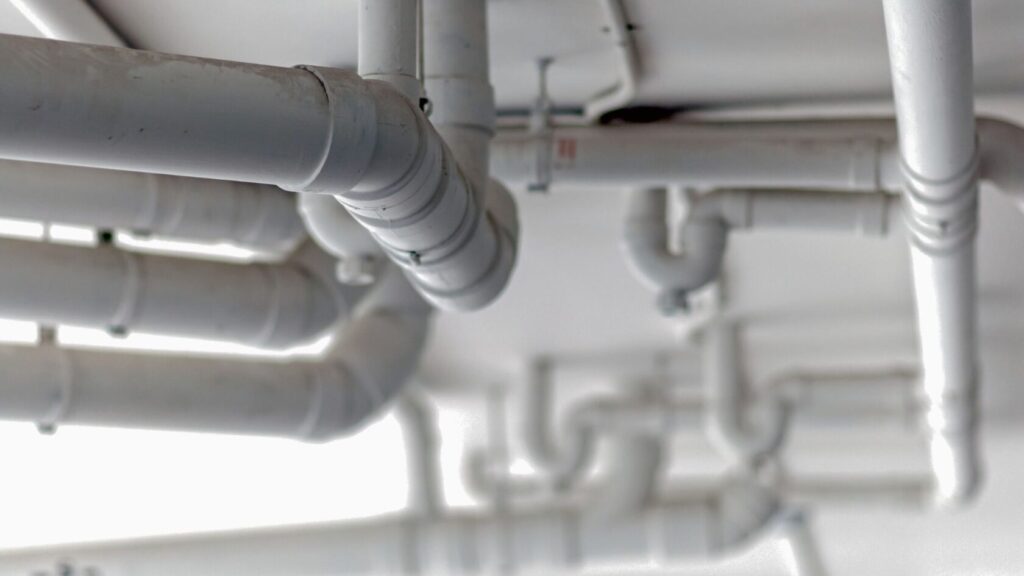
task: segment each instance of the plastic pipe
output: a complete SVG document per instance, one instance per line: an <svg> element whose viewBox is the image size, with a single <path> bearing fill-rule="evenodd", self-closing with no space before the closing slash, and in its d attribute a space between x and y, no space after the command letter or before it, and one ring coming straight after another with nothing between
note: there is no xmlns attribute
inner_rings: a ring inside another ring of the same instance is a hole
<svg viewBox="0 0 1024 576"><path fill-rule="evenodd" d="M429 310L409 287L387 285L406 282L396 273L370 296L364 312L352 320L340 336L331 355L323 361L249 361L67 350L45 346L37 348L2 347L6 377L0 383L0 419L32 421L49 426L75 424L292 437L309 440L329 440L353 430L394 396L414 370L426 335Z"/></svg>
<svg viewBox="0 0 1024 576"><path fill-rule="evenodd" d="M434 408L420 391L407 389L397 400L395 404L396 415L403 431L403 441L406 454L409 495L408 506L414 513L430 516L439 514L444 508L442 478L440 470L439 433Z"/></svg>
<svg viewBox="0 0 1024 576"><path fill-rule="evenodd" d="M298 207L300 216L313 240L322 248L338 260L335 277L344 284L364 285L372 283L384 266L386 259L379 245L364 227L359 224L335 198L327 195L311 194L302 194L299 198Z"/></svg>
<svg viewBox="0 0 1024 576"><path fill-rule="evenodd" d="M616 523L589 519L582 509L558 507L516 511L505 514L460 514L427 519L414 516L398 516L344 523L157 538L48 548L7 553L0 557L0 571L18 573L50 568L59 562L71 562L80 567L94 567L105 576L151 576L200 573L224 575L303 576L342 572L346 574L439 574L543 573L619 569L624 565L675 568L697 558L716 558L749 544L778 513L778 505L769 493L743 482L731 482L711 494L690 494L662 502Z"/></svg>
<svg viewBox="0 0 1024 576"><path fill-rule="evenodd" d="M584 108L584 117L591 122L598 121L605 113L628 106L635 99L639 77L639 58L632 33L632 27L628 21L623 4L621 0L600 0L599 4L606 23L604 30L610 35L613 45L614 55L619 78L616 85L604 91L587 102Z"/></svg>
<svg viewBox="0 0 1024 576"><path fill-rule="evenodd" d="M11 0L11 4L22 13L43 36L50 39L113 46L126 46L124 39L99 15L87 0Z"/></svg>
<svg viewBox="0 0 1024 576"><path fill-rule="evenodd" d="M704 338L706 402L708 407L706 429L709 438L717 449L734 463L753 469L779 449L784 439L788 424L788 414L783 404L774 398L766 398L752 405L747 397L750 393L746 389L740 367L739 338L737 326L726 320L719 319L707 327ZM762 418L753 422L751 407L757 409Z"/></svg>
<svg viewBox="0 0 1024 576"><path fill-rule="evenodd" d="M694 188L811 188L866 191L898 190L902 184L895 146L895 129L891 120L863 120L695 123L637 127L561 128L538 135L525 132L501 132L492 149L491 175L517 190L537 181L563 187L585 188L636 187L676 185Z"/></svg>
<svg viewBox="0 0 1024 576"><path fill-rule="evenodd" d="M664 439L657 436L640 434L620 434L609 438L610 448L609 469L592 513L596 516L612 522L627 516L638 513L655 501L664 455Z"/></svg>
<svg viewBox="0 0 1024 576"><path fill-rule="evenodd" d="M776 529L778 537L785 548L790 569L790 573L794 576L825 576L829 573L821 556L817 540L814 536L807 513L801 510L789 510L781 513Z"/></svg>
<svg viewBox="0 0 1024 576"><path fill-rule="evenodd" d="M931 464L935 482L935 503L939 506L963 505L975 496L982 476L977 434L978 355L975 284L975 240L977 225L979 151L974 120L971 3L963 0L884 0L884 11L896 106L899 141L907 203L906 218L910 233L911 257L923 373L922 386L929 405L926 418Z"/></svg>
<svg viewBox="0 0 1024 576"><path fill-rule="evenodd" d="M357 71L363 79L381 81L392 85L410 101L419 106L421 87L417 72L419 62L418 47L419 30L418 13L418 0L359 0L358 21L359 39Z"/></svg>
<svg viewBox="0 0 1024 576"><path fill-rule="evenodd" d="M233 264L133 253L108 247L90 248L14 240L0 240L0 258L6 272L0 276L0 316L49 324L64 324L109 329L117 333L134 331L233 341L268 348L286 348L317 339L336 321L346 316L365 291L328 283L298 264Z"/></svg>
<svg viewBox="0 0 1024 576"><path fill-rule="evenodd" d="M271 186L26 162L0 160L0 214L4 217L127 231L181 240L205 242L225 242L265 253L284 254L295 248L305 236L305 229L296 212L294 195Z"/></svg>
<svg viewBox="0 0 1024 576"><path fill-rule="evenodd" d="M882 193L856 193L827 191L725 190L690 197L687 216L678 229L684 250L680 255L670 251L668 213L669 194L664 188L636 190L630 196L622 245L631 268L641 281L659 292L666 305L678 294L685 294L701 288L716 279L720 272L729 231L764 229L834 231L880 237L887 235L893 220L895 197Z"/></svg>
<svg viewBox="0 0 1024 576"><path fill-rule="evenodd" d="M105 168L274 184L293 190L335 194L363 226L370 230L389 256L406 270L415 286L431 302L448 309L474 309L486 305L500 293L513 266L516 238L496 217L484 217L485 207L473 202L472 186L421 111L388 84L363 80L348 72L312 67L287 69L0 35L0 63L5 67L7 88L0 96L0 105L12 112L0 118L0 157Z"/></svg>

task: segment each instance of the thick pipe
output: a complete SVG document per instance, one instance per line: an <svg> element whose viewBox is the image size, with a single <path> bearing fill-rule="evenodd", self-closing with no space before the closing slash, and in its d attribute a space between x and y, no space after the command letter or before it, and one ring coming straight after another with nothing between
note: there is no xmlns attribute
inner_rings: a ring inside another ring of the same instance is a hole
<svg viewBox="0 0 1024 576"><path fill-rule="evenodd" d="M299 264L230 264L133 253L105 247L90 248L14 240L0 240L0 258L6 272L0 276L0 316L49 324L63 324L110 329L120 333L133 331L232 341L269 348L286 348L317 339L335 322L349 313L364 291L326 283Z"/></svg>
<svg viewBox="0 0 1024 576"><path fill-rule="evenodd" d="M670 250L670 227L668 216L669 193L663 188L636 190L630 195L622 246L631 268L640 280L669 300L676 294L684 294L700 289L716 279L720 272L730 230L781 229L853 233L873 237L882 237L888 234L897 213L894 196L884 193L861 193L826 191L752 190L721 190L688 198L688 216L678 227L684 250L678 254Z"/></svg>
<svg viewBox="0 0 1024 576"><path fill-rule="evenodd" d="M615 570L624 565L672 568L685 566L687 561L720 557L743 547L759 535L778 513L778 503L766 492L742 482L730 482L710 494L689 494L661 502L616 523L589 519L584 509L559 507L516 511L505 514L461 514L424 519L413 514L341 523L123 541L48 548L9 553L0 558L0 570L6 573L27 573L52 567L59 562L70 562L79 567L94 567L105 576L153 576L208 573L221 575L304 576L339 573L352 574L525 574Z"/></svg>
<svg viewBox="0 0 1024 576"><path fill-rule="evenodd" d="M308 440L327 440L343 435L361 424L394 396L415 369L427 330L429 311L410 288L399 289L398 297L374 295L363 312L346 327L329 358L316 362L247 361L69 350L45 346L37 348L2 347L5 377L0 380L0 419L31 421L51 426L73 424L293 437ZM391 282L405 282L397 276Z"/></svg>
<svg viewBox="0 0 1024 576"><path fill-rule="evenodd" d="M977 434L978 354L975 285L975 242L977 219L979 152L974 120L971 3L965 0L885 0L884 9L899 133L899 143L907 201L907 225L910 230L911 256L923 374L923 389L929 405L925 423L930 435L930 454L935 483L935 501L940 507L964 504L975 496L982 476Z"/></svg>
<svg viewBox="0 0 1024 576"><path fill-rule="evenodd" d="M0 35L0 62L6 73L0 105L11 113L0 116L0 157L105 168L275 184L291 190L333 194L381 244L390 258L404 268L421 294L441 308L464 310L479 308L498 297L514 266L516 233L474 200L472 185L458 168L456 161L419 109L386 83L364 80L343 71L310 67L287 69Z"/></svg>
<svg viewBox="0 0 1024 576"><path fill-rule="evenodd" d="M306 236L303 224L296 212L294 195L271 186L26 162L0 160L0 217L110 229L116 229L173 239L203 242L224 242L265 253L282 254L289 252Z"/></svg>

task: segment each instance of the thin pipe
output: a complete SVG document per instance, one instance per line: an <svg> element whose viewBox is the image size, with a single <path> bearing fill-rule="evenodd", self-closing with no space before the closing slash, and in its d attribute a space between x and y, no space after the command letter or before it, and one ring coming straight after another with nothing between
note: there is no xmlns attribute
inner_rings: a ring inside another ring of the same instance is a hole
<svg viewBox="0 0 1024 576"><path fill-rule="evenodd" d="M616 85L604 91L587 102L584 108L584 117L591 122L597 122L605 113L628 106L635 99L640 76L640 63L631 25L628 20L622 0L599 0L599 5L605 22L604 31L611 37L618 78Z"/></svg>
<svg viewBox="0 0 1024 576"><path fill-rule="evenodd" d="M935 504L946 507L965 504L976 495L982 476L977 434L978 359L975 245L980 155L974 118L971 2L963 0L887 0L883 2L894 90L905 191L922 369L922 387L929 404L925 425L930 434L929 451L935 483Z"/></svg>

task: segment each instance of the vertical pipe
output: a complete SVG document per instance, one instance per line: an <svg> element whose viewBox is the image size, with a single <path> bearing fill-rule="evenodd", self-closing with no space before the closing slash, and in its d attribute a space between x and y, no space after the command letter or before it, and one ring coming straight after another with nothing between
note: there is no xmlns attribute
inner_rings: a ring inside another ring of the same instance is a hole
<svg viewBox="0 0 1024 576"><path fill-rule="evenodd" d="M884 8L908 208L907 212L923 374L923 390L928 402L926 425L930 434L930 454L935 483L935 498L938 505L964 503L974 495L981 476L975 419L977 388L977 360L974 239L977 225L977 185L978 157L973 106L971 4L968 0L885 0Z"/></svg>
<svg viewBox="0 0 1024 576"><path fill-rule="evenodd" d="M384 81L394 86L412 102L417 102L420 95L420 83L417 77L418 55L418 0L360 0L358 13L359 41L357 71L364 79Z"/></svg>
<svg viewBox="0 0 1024 576"><path fill-rule="evenodd" d="M494 98L489 75L489 54L487 38L487 12L485 0L424 0L424 78L426 91L432 107L431 120L455 156L460 166L472 183L478 200L482 200L489 172L490 142L494 134Z"/></svg>

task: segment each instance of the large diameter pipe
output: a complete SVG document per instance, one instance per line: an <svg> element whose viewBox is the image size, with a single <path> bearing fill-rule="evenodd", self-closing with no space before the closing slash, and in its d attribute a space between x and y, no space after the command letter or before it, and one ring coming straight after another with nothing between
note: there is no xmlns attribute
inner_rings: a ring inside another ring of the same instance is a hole
<svg viewBox="0 0 1024 576"><path fill-rule="evenodd" d="M27 162L0 160L0 217L22 219L109 229L117 229L174 239L204 242L223 242L268 253L283 254L295 247L306 236L303 224L296 211L294 195L272 186Z"/></svg>
<svg viewBox="0 0 1024 576"><path fill-rule="evenodd" d="M332 354L323 361L226 361L222 359L70 350L45 346L37 348L11 347L0 348L4 377L0 379L0 419L36 422L50 426L73 424L292 437L307 440L328 440L344 434L357 427L394 397L415 369L427 333L429 310L410 288L385 288L394 294L373 295L364 313L353 319L341 335ZM400 276L384 283L405 282Z"/></svg>
<svg viewBox="0 0 1024 576"><path fill-rule="evenodd" d="M61 324L110 329L119 332L133 331L232 341L269 348L284 348L315 340L355 305L364 289L329 285L297 264L231 264L133 253L105 247L88 248L15 240L1 240L0 257L6 272L0 276L0 316L49 324Z"/></svg>
<svg viewBox="0 0 1024 576"><path fill-rule="evenodd" d="M696 495L660 502L641 512L615 522L591 520L584 509L559 507L499 514L468 514L423 518L413 514L342 523L147 539L37 549L4 554L0 559L0 569L6 573L29 573L65 563L81 569L92 567L105 576L153 576L208 573L221 575L308 576L337 573L354 574L543 574L576 571L621 571L623 567L671 568L685 566L687 561L720 557L756 539L777 514L777 502L766 492L734 482L711 494Z"/></svg>
<svg viewBox="0 0 1024 576"><path fill-rule="evenodd" d="M964 504L976 494L981 475L976 422L978 377L978 355L975 283L975 246L979 160L974 115L972 72L971 2L962 0L885 0L884 7L907 201L907 223L910 230L912 267L923 372L923 389L929 405L926 418L937 505Z"/></svg>
<svg viewBox="0 0 1024 576"><path fill-rule="evenodd" d="M274 184L291 190L335 194L431 302L448 309L474 309L486 305L502 291L514 264L516 235L474 198L473 186L418 107L384 82L365 81L342 71L310 67L288 69L9 36L0 36L0 63L8 73L0 104L11 113L0 118L0 157L136 171Z"/></svg>

